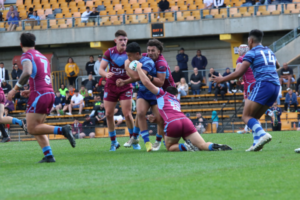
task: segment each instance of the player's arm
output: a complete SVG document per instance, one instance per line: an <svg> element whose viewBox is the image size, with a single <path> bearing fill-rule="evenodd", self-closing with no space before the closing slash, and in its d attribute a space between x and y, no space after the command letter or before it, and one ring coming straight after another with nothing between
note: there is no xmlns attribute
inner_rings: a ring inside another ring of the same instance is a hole
<svg viewBox="0 0 300 200"><path fill-rule="evenodd" d="M140 62L137 66L137 71L141 81L146 88L154 94L157 95L157 94L159 90L159 88L154 85L146 75L143 69L142 70L142 65Z"/></svg>
<svg viewBox="0 0 300 200"><path fill-rule="evenodd" d="M227 81L236 79L242 76L247 70L250 66L250 63L247 61L243 61L243 62L239 68L237 69L236 70L236 71L232 73L227 76L223 77L219 77L212 75L212 78L214 82L219 83L225 82Z"/></svg>
<svg viewBox="0 0 300 200"><path fill-rule="evenodd" d="M166 76L166 72L164 71L158 71L157 73L157 77L153 77L150 75L148 75L148 77L151 81L152 79L152 82L155 86L160 87L162 87L164 84Z"/></svg>

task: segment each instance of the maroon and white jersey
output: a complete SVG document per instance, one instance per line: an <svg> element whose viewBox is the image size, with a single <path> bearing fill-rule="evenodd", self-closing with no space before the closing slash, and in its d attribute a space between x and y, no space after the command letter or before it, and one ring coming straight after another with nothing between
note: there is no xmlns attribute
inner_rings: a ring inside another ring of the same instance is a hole
<svg viewBox="0 0 300 200"><path fill-rule="evenodd" d="M51 82L51 77L50 64L47 58L38 51L34 49L30 49L25 53L23 53L21 58L21 62L23 65L23 62L28 60L32 62L32 73L29 80L30 90L31 91L53 91L52 85Z"/></svg>

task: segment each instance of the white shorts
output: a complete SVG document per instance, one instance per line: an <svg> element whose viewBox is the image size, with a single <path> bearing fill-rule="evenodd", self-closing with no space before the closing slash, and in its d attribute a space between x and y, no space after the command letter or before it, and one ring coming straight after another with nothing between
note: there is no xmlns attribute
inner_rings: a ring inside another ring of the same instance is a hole
<svg viewBox="0 0 300 200"><path fill-rule="evenodd" d="M288 79L284 79L283 77L283 82L286 83L288 82ZM291 79L291 82L295 82L295 80L293 76Z"/></svg>
<svg viewBox="0 0 300 200"><path fill-rule="evenodd" d="M116 121L123 120L123 119L122 115L117 115L119 116L114 116L114 121Z"/></svg>

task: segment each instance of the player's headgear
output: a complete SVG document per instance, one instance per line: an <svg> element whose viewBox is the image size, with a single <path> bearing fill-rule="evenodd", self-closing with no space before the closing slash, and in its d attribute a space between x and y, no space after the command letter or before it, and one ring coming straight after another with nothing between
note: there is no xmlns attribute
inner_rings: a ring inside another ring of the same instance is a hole
<svg viewBox="0 0 300 200"><path fill-rule="evenodd" d="M249 34L249 37L252 37L254 41L254 42L259 43L263 42L262 41L263 36L264 36L263 32L257 29L253 29L255 30L251 30Z"/></svg>
<svg viewBox="0 0 300 200"><path fill-rule="evenodd" d="M170 86L166 89L166 93L167 92L176 96L178 93L178 91L176 87Z"/></svg>
<svg viewBox="0 0 300 200"><path fill-rule="evenodd" d="M28 33L22 33L20 37L20 41L23 47L33 47L35 46L35 42L36 38L34 34Z"/></svg>
<svg viewBox="0 0 300 200"><path fill-rule="evenodd" d="M123 30L119 30L115 33L115 37L117 37L122 36L127 37L127 33Z"/></svg>
<svg viewBox="0 0 300 200"><path fill-rule="evenodd" d="M128 44L126 48L126 52L131 53L137 53L137 51L140 55L141 53L141 49L138 43L134 42L133 42L129 44Z"/></svg>
<svg viewBox="0 0 300 200"><path fill-rule="evenodd" d="M240 56L241 54L241 56L246 54L249 50L249 49L248 45L244 44L240 45L238 50L239 54Z"/></svg>
<svg viewBox="0 0 300 200"><path fill-rule="evenodd" d="M153 46L157 47L158 50L159 48L161 54L163 51L163 43L156 39L152 39L148 41L147 46Z"/></svg>

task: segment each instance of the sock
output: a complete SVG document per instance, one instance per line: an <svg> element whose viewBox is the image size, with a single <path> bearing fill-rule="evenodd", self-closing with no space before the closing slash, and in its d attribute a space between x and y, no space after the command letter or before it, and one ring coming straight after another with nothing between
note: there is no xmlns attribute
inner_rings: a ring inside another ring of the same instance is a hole
<svg viewBox="0 0 300 200"><path fill-rule="evenodd" d="M47 146L42 149L42 150L46 158L47 155L48 156L53 156L51 147L49 146Z"/></svg>
<svg viewBox="0 0 300 200"><path fill-rule="evenodd" d="M132 129L128 128L129 133L130 135L130 139L133 135L133 130L135 129Z"/></svg>
<svg viewBox="0 0 300 200"><path fill-rule="evenodd" d="M164 146L166 147L165 141L163 141Z"/></svg>
<svg viewBox="0 0 300 200"><path fill-rule="evenodd" d="M211 144L210 144L208 148L209 148L209 151L214 151L213 147L213 143Z"/></svg>
<svg viewBox="0 0 300 200"><path fill-rule="evenodd" d="M161 142L162 138L162 136L157 134L156 135L156 141Z"/></svg>
<svg viewBox="0 0 300 200"><path fill-rule="evenodd" d="M144 141L144 143L151 141L149 139L149 134L148 130L143 130L145 131L141 131L141 135Z"/></svg>
<svg viewBox="0 0 300 200"><path fill-rule="evenodd" d="M139 127L135 127L134 125L133 131L133 135L134 139L138 139L140 131Z"/></svg>
<svg viewBox="0 0 300 200"><path fill-rule="evenodd" d="M113 144L117 143L116 136L116 131L111 131L113 132L109 132L109 135L111 140L111 144Z"/></svg>
<svg viewBox="0 0 300 200"><path fill-rule="evenodd" d="M182 151L187 151L187 149L185 145L183 144L179 144L179 150Z"/></svg>
<svg viewBox="0 0 300 200"><path fill-rule="evenodd" d="M13 118L12 121L13 124L20 124L18 125L22 126L22 120L16 119L18 118Z"/></svg>
<svg viewBox="0 0 300 200"><path fill-rule="evenodd" d="M252 130L254 142L253 141L253 146L255 146L258 141L260 137L264 136L266 134L265 132L258 121L254 118L251 118L248 122L247 124L249 128L253 129Z"/></svg>
<svg viewBox="0 0 300 200"><path fill-rule="evenodd" d="M249 126L245 125L244 130L245 131L247 132L248 131L248 127Z"/></svg>
<svg viewBox="0 0 300 200"><path fill-rule="evenodd" d="M54 134L57 135L62 135L62 127L55 126L54 129Z"/></svg>

